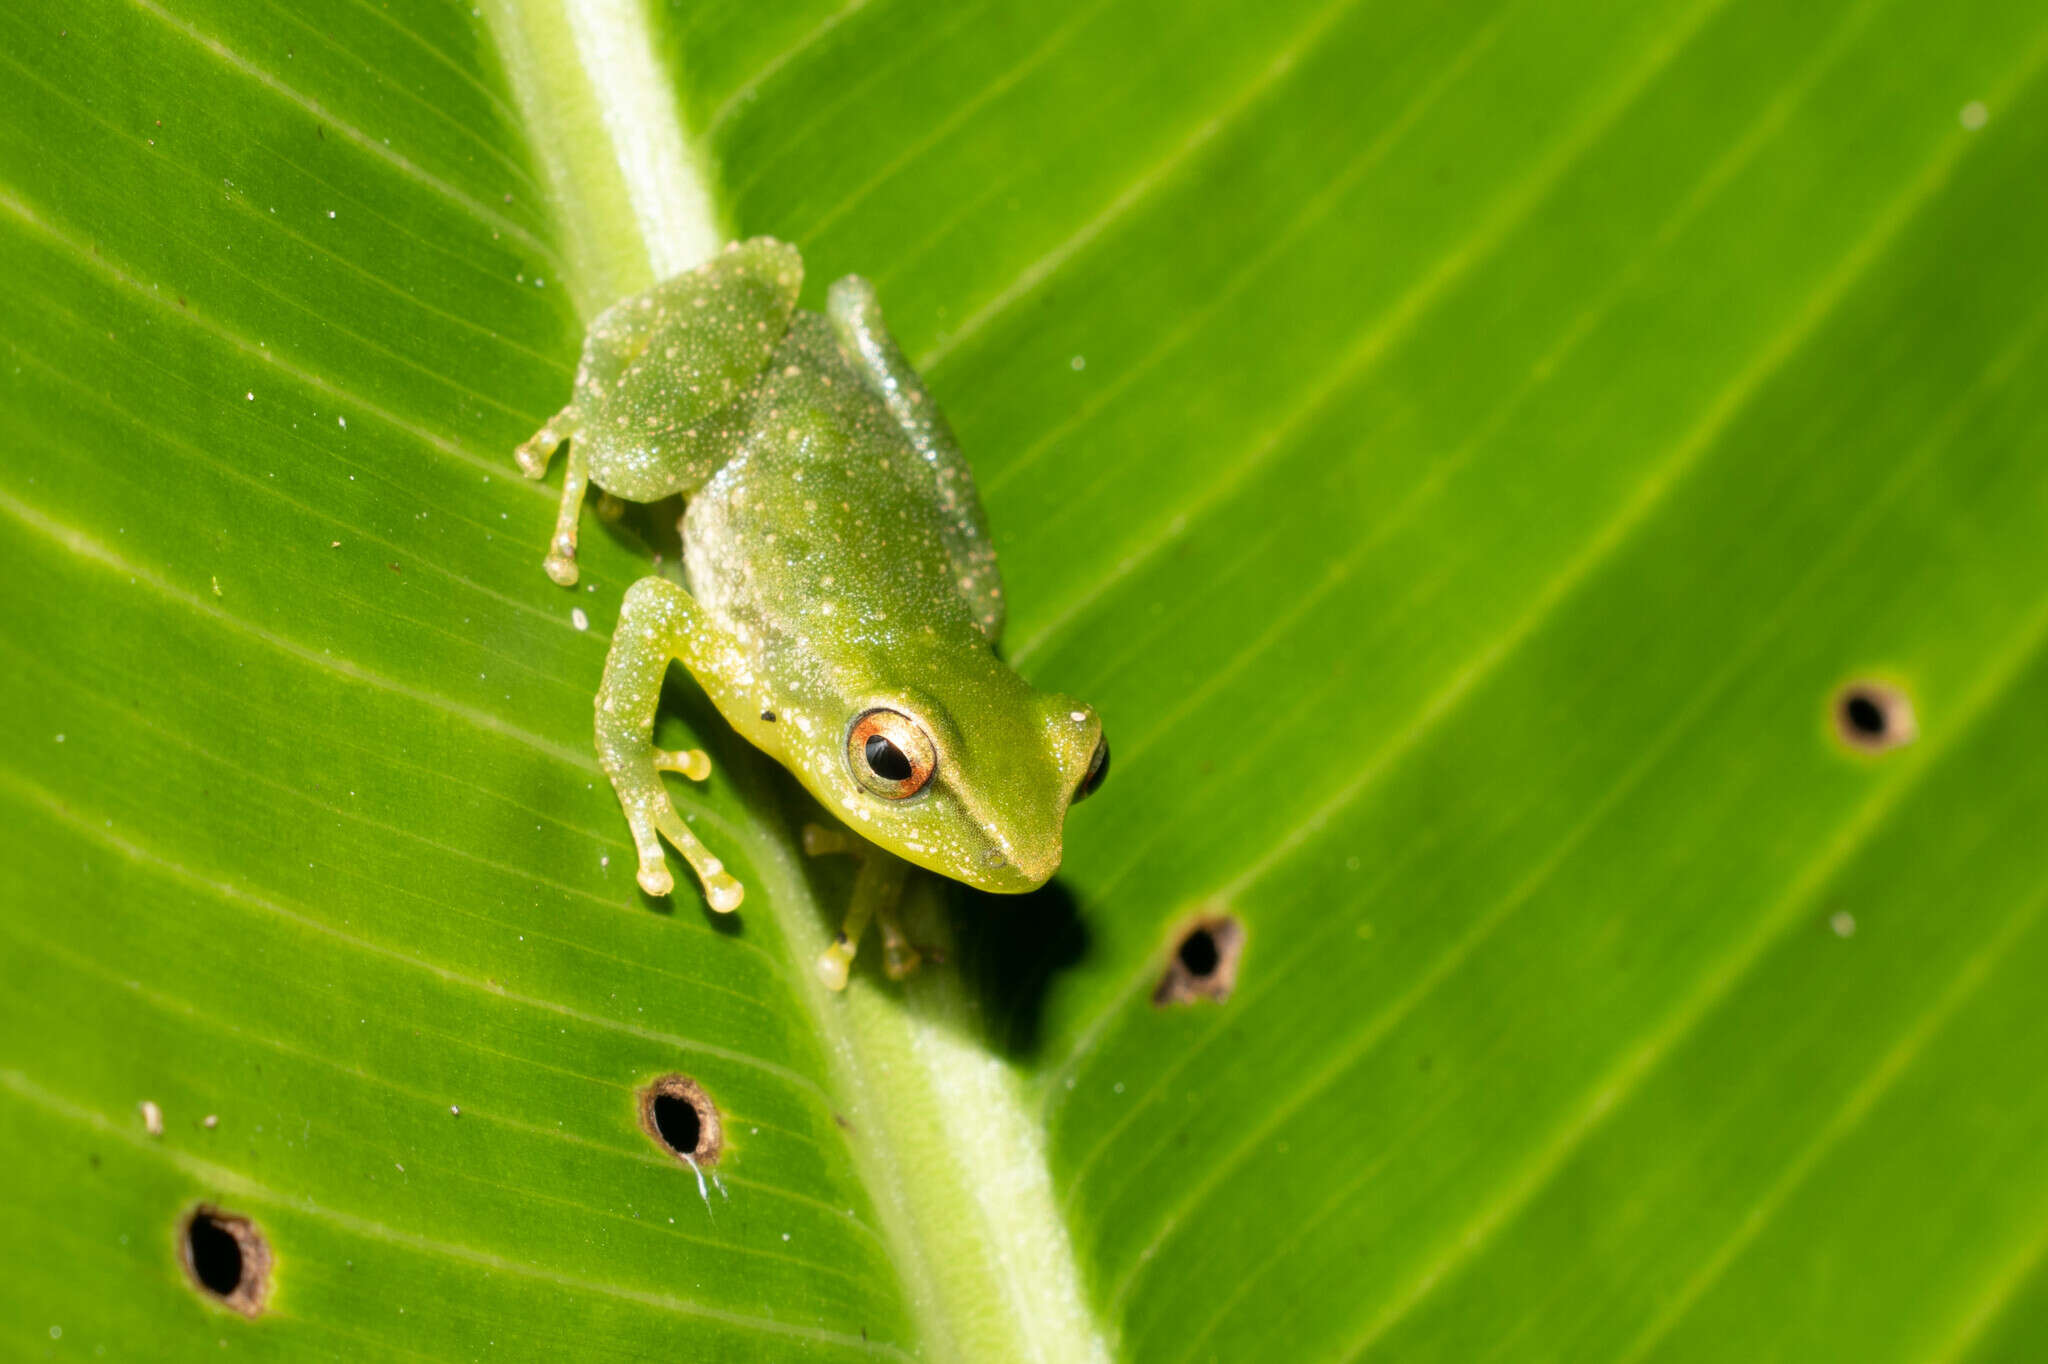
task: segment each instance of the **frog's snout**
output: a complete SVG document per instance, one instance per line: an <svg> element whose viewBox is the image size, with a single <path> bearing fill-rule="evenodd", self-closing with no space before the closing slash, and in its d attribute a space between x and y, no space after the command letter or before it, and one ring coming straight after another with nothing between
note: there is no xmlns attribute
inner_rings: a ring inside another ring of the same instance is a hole
<svg viewBox="0 0 2048 1364"><path fill-rule="evenodd" d="M1003 849L991 845L982 852L981 881L983 888L1000 893L1023 893L1037 889L1049 881L1057 871L1062 859L1060 841L1056 837L1048 850L1034 853L1015 851L1006 854Z"/></svg>

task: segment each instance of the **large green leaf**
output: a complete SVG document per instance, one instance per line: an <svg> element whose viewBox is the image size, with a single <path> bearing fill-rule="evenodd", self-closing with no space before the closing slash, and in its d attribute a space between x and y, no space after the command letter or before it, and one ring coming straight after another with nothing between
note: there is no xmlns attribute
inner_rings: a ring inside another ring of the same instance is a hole
<svg viewBox="0 0 2048 1364"><path fill-rule="evenodd" d="M32 0L0 8L0 259L6 262L0 822L0 1263L9 1355L1077 1359L2036 1359L2048 1350L2048 927L2044 340L2048 324L2048 20L2025 0L1140 6L680 5L574 0L290 6L273 0ZM554 496L515 477L509 451L564 396L585 317L732 233L799 243L812 281L866 272L974 458L1010 585L1012 659L1103 710L1117 751L1105 794L1075 814L1056 887L1018 901L928 893L925 930L956 958L901 988L864 973L842 999L810 974L848 879L795 853L802 800L679 682L668 724L712 748L716 775L676 797L751 888L737 923L637 894L625 828L588 747L589 706L616 604L661 533L587 531L584 588L565 595L539 572ZM202 1202L255 1219L276 1257L268 1312L248 1321L194 1292L177 1262L178 1219ZM728 1143L712 1188L638 1129L636 1090L671 1071L695 1077L721 1109ZM1228 915L1244 935L1229 999L1153 1003L1181 931ZM1860 754L1835 735L1838 696L1860 682L1911 704L1911 742Z"/></svg>

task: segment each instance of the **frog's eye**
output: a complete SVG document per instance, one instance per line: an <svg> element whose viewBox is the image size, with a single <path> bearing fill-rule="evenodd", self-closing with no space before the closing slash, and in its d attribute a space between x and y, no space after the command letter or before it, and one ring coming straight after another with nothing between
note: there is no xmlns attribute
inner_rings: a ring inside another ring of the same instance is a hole
<svg viewBox="0 0 2048 1364"><path fill-rule="evenodd" d="M1088 767L1072 798L1072 803L1078 803L1095 793L1106 777L1110 762L1110 750L1105 736L1100 736Z"/></svg>
<svg viewBox="0 0 2048 1364"><path fill-rule="evenodd" d="M935 747L926 732L912 718L891 709L876 708L857 716L848 733L848 759L855 776L867 790L891 800L905 800L919 793L929 783L936 765Z"/></svg>

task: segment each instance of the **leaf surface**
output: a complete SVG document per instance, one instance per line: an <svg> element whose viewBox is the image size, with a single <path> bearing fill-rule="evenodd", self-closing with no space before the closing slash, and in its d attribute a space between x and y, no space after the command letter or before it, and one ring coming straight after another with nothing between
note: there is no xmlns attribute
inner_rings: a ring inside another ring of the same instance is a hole
<svg viewBox="0 0 2048 1364"><path fill-rule="evenodd" d="M2034 5L1660 0L1652 4L899 6L333 5L127 0L76 9L37 2L0 13L0 254L16 287L0 332L0 555L11 590L0 641L0 1140L9 1353L296 1358L2029 1359L2048 1337L2042 798L2047 279L2048 29ZM868 275L975 462L1011 592L1007 652L1032 679L1097 704L1117 754L1104 792L1073 815L1056 888L1018 901L928 894L922 908L955 964L827 997L810 975L848 880L796 853L802 802L680 682L665 725L712 750L715 778L676 799L750 888L736 923L638 894L625 827L588 746L589 707L618 600L659 541L585 517L583 589L564 594L539 572L556 493L517 478L509 453L565 395L586 315L696 249L694 233L777 234L804 249L810 304L839 273ZM269 1312L246 1322L196 1295L175 1258L178 1217L201 1200L255 1218L277 1257ZM720 1106L727 1143L712 1186L639 1130L636 1089L668 1072L695 1077ZM1229 999L1153 1003L1186 926L1227 916L1243 934ZM1911 742L1864 754L1836 733L1853 684L1910 704Z"/></svg>

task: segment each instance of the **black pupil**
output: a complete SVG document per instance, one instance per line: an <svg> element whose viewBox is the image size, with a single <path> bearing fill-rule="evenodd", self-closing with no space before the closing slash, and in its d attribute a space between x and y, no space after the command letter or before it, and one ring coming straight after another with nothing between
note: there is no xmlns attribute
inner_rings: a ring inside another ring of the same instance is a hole
<svg viewBox="0 0 2048 1364"><path fill-rule="evenodd" d="M1873 736L1882 735L1887 727L1886 719L1883 708L1873 698L1859 693L1848 698L1845 704L1846 718L1851 728L1859 733Z"/></svg>
<svg viewBox="0 0 2048 1364"><path fill-rule="evenodd" d="M194 1272L204 1286L218 1296L227 1297L239 1286L243 1272L243 1260L240 1244L231 1232L210 1217L202 1214L192 1220L188 1233Z"/></svg>
<svg viewBox="0 0 2048 1364"><path fill-rule="evenodd" d="M886 781L901 782L909 780L913 774L912 764L906 755L886 737L876 734L867 738L864 749L865 758L871 770Z"/></svg>

